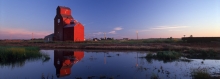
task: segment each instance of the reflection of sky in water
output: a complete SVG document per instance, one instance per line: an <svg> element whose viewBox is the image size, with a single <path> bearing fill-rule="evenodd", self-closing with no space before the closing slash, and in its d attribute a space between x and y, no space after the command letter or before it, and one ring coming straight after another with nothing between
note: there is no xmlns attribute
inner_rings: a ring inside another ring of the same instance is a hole
<svg viewBox="0 0 220 79"><path fill-rule="evenodd" d="M149 78L154 74L158 74L160 78L164 79L171 78L171 79L176 78L182 78L182 79L186 78L188 79L190 76L190 69L201 67L201 68L205 67L210 68L211 73L215 72L219 72L220 64L219 65L220 60L209 60L195 59L194 58L192 62L184 62L180 61L168 62L164 63L163 61L153 60L149 62L145 59L137 58L137 52L132 51L128 52L91 52L85 51L84 53L84 57L78 62L71 67L71 71L70 75L59 78L60 79L73 79L77 77L81 77L85 79L90 76L94 76L94 79L99 79L101 75L102 76L110 77L114 77L114 79L143 79ZM13 68L9 67L5 67L5 66L0 68L0 79L7 79L5 78L11 79L22 78L22 79L26 78L37 79L41 78L41 77L43 73L46 78L49 74L49 79L51 79L52 74L54 79L56 79L56 69L54 65L54 50L43 50L43 52L47 53L50 55L51 59L47 62L42 62L41 60L33 62L25 62L25 65L22 67L15 67ZM144 56L147 54L145 53L140 53L139 51L138 55L139 57ZM203 61L205 63L200 63Z"/></svg>

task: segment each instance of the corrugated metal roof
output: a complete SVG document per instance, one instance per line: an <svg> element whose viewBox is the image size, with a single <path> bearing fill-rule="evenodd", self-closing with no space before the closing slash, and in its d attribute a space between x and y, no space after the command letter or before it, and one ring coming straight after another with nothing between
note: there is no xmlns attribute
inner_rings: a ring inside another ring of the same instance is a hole
<svg viewBox="0 0 220 79"><path fill-rule="evenodd" d="M53 37L54 35L54 33L51 34L44 37Z"/></svg>

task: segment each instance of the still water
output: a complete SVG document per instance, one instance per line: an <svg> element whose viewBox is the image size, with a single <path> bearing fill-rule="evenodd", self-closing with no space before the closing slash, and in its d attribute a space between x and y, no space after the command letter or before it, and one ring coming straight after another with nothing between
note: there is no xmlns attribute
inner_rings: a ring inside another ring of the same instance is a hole
<svg viewBox="0 0 220 79"><path fill-rule="evenodd" d="M149 52L137 51L99 51L67 50L41 50L41 51L50 55L50 60L43 62L42 59L22 62L22 64L16 65L0 65L0 79L43 79L41 78L50 79L74 79L78 78L87 79L111 79L109 78L118 79L150 79L153 75L157 75L161 79L190 79L191 77L190 73L193 69L204 68L208 68L209 70L208 72L214 75L219 74L220 70L220 61L218 60L191 59L187 61L178 60L172 61L168 61L168 62L160 60L153 60L155 59L148 60L144 58L139 58L145 56Z"/></svg>

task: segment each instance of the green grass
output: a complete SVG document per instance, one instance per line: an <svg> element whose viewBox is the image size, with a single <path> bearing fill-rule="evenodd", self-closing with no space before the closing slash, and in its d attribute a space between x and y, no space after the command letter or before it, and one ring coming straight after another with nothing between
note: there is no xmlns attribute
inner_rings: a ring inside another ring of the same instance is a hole
<svg viewBox="0 0 220 79"><path fill-rule="evenodd" d="M146 58L152 58L163 59L167 60L168 59L177 59L182 55L180 53L173 51L160 51L155 54L150 53L146 55Z"/></svg>
<svg viewBox="0 0 220 79"><path fill-rule="evenodd" d="M164 59L177 59L182 55L180 53L173 51L161 51L157 52L157 58Z"/></svg>
<svg viewBox="0 0 220 79"><path fill-rule="evenodd" d="M37 47L16 47L4 46L0 46L0 64L8 64L13 63L20 62L24 61L28 59L29 60L41 59L42 58L45 60L43 61L50 59L49 55L45 54L46 53L41 53L39 48Z"/></svg>
<svg viewBox="0 0 220 79"><path fill-rule="evenodd" d="M154 54L152 53L148 53L145 57L139 57L141 58L145 58L146 59L148 63L152 63L152 59L156 59L157 60L165 62L163 63L172 62L180 58L181 57L181 53L180 52L170 51L159 51Z"/></svg>
<svg viewBox="0 0 220 79"><path fill-rule="evenodd" d="M164 63L168 62L172 62L180 58L181 57L181 53L173 51L161 51L157 52L155 54L151 53L148 53L145 57L141 57L141 58L145 58L148 62L149 63L153 62L152 61L152 59L156 59L157 60L165 62Z"/></svg>

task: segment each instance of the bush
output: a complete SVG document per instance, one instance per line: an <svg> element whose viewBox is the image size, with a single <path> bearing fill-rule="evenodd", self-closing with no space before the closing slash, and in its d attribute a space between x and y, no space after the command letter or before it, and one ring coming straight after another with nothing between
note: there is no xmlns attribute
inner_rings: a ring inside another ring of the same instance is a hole
<svg viewBox="0 0 220 79"><path fill-rule="evenodd" d="M161 52L157 52L157 58L162 59L177 59L182 55L180 53L173 51L159 51Z"/></svg>

